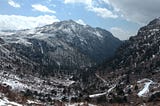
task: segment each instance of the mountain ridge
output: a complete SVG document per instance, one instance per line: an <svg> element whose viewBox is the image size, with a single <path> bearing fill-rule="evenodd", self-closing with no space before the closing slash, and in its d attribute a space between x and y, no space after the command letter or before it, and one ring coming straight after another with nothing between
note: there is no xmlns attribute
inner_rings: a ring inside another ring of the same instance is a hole
<svg viewBox="0 0 160 106"><path fill-rule="evenodd" d="M66 51L68 49L70 51L80 53L81 56L87 58L83 60L87 60L89 62L93 63L97 63L101 62L106 58L113 56L116 49L121 43L122 42L118 39L113 37L113 35L109 32L103 29L97 28L93 28L89 26L81 25L71 20L68 21L56 22L52 24L41 27L38 27L32 30L25 30L13 32L9 32L7 36L7 33L6 35L2 33L1 37L7 42L11 44L14 48L17 48L17 51L27 56L28 53L24 51L25 49L31 51L31 52L33 51L28 49L34 48L40 56L42 56L50 52L47 51L54 52L55 50L62 51ZM63 60L59 60L58 62L62 63L60 64L66 64L60 62ZM33 56L29 58L32 60ZM77 64L76 62L72 62L72 64L76 63ZM54 64L56 65L56 60ZM109 46L112 45L112 48ZM42 53L42 52L46 52L47 53ZM63 56L59 55L60 56L63 58ZM54 61L54 59L50 61ZM82 60L84 59L80 59L78 60ZM34 51L33 53L30 54L34 54ZM70 57L74 58L73 56ZM70 53L69 52L68 57ZM51 53L54 54L56 53Z"/></svg>
<svg viewBox="0 0 160 106"><path fill-rule="evenodd" d="M159 91L160 87L160 80L159 76L160 68L160 57L159 59L160 51L160 28L159 19L155 19L145 26L139 29L137 35L129 38L129 39L122 43L109 32L100 28L92 28L88 26L80 25L72 21L67 21L59 22L30 30L23 30L15 32L7 32L1 33L0 45L1 63L1 71L0 75L4 80L0 83L4 84L8 84L13 89L22 86L18 91L25 91L20 95L32 95L36 99L49 102L53 100L55 102L62 100L64 103L69 102L81 102L85 101L96 104L102 105L113 105L124 104L128 106L145 104L150 106L154 104L159 105L160 93ZM110 44L115 46L116 43L121 45L115 47L116 53L111 59L97 67L93 59L102 58L99 56L105 57L106 53L111 49L105 50ZM17 83L17 86L11 84L8 82ZM115 42L110 41L113 38ZM90 53L96 54L96 56L92 55ZM38 71L39 74L35 73Z"/></svg>
<svg viewBox="0 0 160 106"><path fill-rule="evenodd" d="M97 71L96 75L99 80L95 86L99 88L98 86L100 82L101 84L100 88L106 88L110 87L110 88L114 87L112 91L110 93L106 93L107 97L106 96L106 101L109 100L111 104L112 103L125 103L128 105L133 105L132 103L138 104L142 104L145 100L145 104L150 106L153 102L157 104L159 104L158 99L160 98L159 93L159 84L160 78L159 80L160 60L159 56L160 52L160 35L159 37L160 32L160 28L159 19L155 19L152 21L147 25L139 29L139 30L136 36L130 37L129 41L125 41L122 45L117 51L114 58L110 61L108 61L102 65L97 69ZM140 99L143 98L143 100Z"/></svg>

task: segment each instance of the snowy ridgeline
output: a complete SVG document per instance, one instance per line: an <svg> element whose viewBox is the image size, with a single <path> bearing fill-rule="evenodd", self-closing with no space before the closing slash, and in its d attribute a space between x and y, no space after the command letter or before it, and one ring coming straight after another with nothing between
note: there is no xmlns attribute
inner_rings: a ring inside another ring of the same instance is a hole
<svg viewBox="0 0 160 106"><path fill-rule="evenodd" d="M51 25L47 25L43 27L39 27L34 29L30 29L14 31L0 31L0 37L7 41L9 41L11 43L15 43L22 44L26 46L30 46L33 44L27 40L32 38L36 39L40 39L42 40L46 39L50 37L55 37L56 39L56 33L60 31L60 32L64 32L62 33L66 35L64 36L68 38L67 39L71 41L72 40L76 37L80 38L81 44L86 44L87 42L86 40L86 34L82 34L83 35L85 35L85 36L78 35L80 31L82 33L84 30L91 34L88 34L87 35L91 37L97 38L102 41L106 34L102 33L102 28L101 30L97 28L92 28L88 26L88 27L85 25L80 25L74 22L68 21L69 22L65 21L67 22L61 22L59 27L53 24ZM77 34L74 33L77 32ZM65 26L67 25L68 27ZM108 32L107 34L109 34Z"/></svg>
<svg viewBox="0 0 160 106"><path fill-rule="evenodd" d="M17 75L5 72L0 72L0 84L7 86L8 85L10 86L12 90L21 91L25 91L29 89L29 90L34 92L35 90L38 93L46 94L50 94L52 91L56 91L56 95L53 95L52 99L57 99L62 97L62 93L64 89L64 87L67 87L74 83L76 81L72 81L67 79L59 79L55 77L53 78L41 79L37 77L30 76L26 76L22 78L18 77Z"/></svg>

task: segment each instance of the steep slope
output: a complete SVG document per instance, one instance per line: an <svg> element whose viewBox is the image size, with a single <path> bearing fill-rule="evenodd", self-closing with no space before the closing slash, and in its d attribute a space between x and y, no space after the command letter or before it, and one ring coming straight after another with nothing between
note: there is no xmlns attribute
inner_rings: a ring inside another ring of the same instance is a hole
<svg viewBox="0 0 160 106"><path fill-rule="evenodd" d="M16 73L20 74L22 73L31 72L36 68L34 67L39 67L39 64L36 63L30 60L22 55L18 54L15 49L10 46L12 45L10 45L4 41L4 40L0 38L0 68L1 72L3 70Z"/></svg>
<svg viewBox="0 0 160 106"><path fill-rule="evenodd" d="M103 64L97 71L97 75L101 77L104 81L102 82L101 80L101 83L105 83L104 85L100 87L113 88L111 87L115 86L111 93L107 92L107 99L111 102L116 102L123 103L121 102L129 103L129 105L134 105L131 103L134 103L138 105L144 104L144 100L148 105L153 102L158 103L159 97L160 99L159 92L160 87L159 85L160 77L159 79L160 72L159 74L160 68L160 56L159 58L160 52L160 19L158 18L149 23L148 25L141 28L138 32L136 36L132 37L121 46L118 50L114 58L109 62Z"/></svg>
<svg viewBox="0 0 160 106"><path fill-rule="evenodd" d="M24 105L39 104L43 106L48 105L52 105L59 104L59 100L66 102L73 101L74 103L76 99L79 99L79 102L83 102L86 95L88 95L85 89L89 86L87 83L88 79L92 79L94 75L94 67L100 63L104 60L109 58L113 56L116 50L122 43L119 39L115 38L111 33L103 29L99 28L93 28L89 26L80 25L73 21L69 20L55 23L43 27L39 27L34 29L30 29L15 31L1 31L0 34L0 92L0 103L3 102L3 104L15 104L15 103Z"/></svg>
<svg viewBox="0 0 160 106"><path fill-rule="evenodd" d="M53 34L63 41L64 41L73 46L80 49L81 51L91 57L94 61L98 62L102 62L103 60L112 56L113 56L116 49L120 44L121 42L116 38L109 32L103 29L99 28L93 28L87 25L82 25L78 24L71 20L67 21L64 21L56 23L53 23L52 25L41 27L43 28L37 28L37 31L41 31L39 32L46 34Z"/></svg>
<svg viewBox="0 0 160 106"><path fill-rule="evenodd" d="M141 28L140 29L135 37L131 37L125 44L120 47L116 55L116 56L110 64L113 68L114 69L121 69L121 68L125 69L134 70L134 72L144 75L144 72L155 73L153 72L159 69L159 65L160 57L159 59L160 50L160 46L159 48L160 42L160 35L159 37L160 32L160 28L159 19L156 19L152 21L146 26Z"/></svg>
<svg viewBox="0 0 160 106"><path fill-rule="evenodd" d="M63 70L72 70L81 68L90 67L98 63L100 63L104 60L109 58L113 56L117 48L118 47L119 47L122 42L118 39L114 37L111 33L103 29L99 28L93 28L89 26L85 25L81 25L71 20L67 21L58 22L31 30L25 30L17 31L5 32L1 33L1 37L14 48L15 48L16 52L37 63L41 65L45 68L50 72L54 70L60 69Z"/></svg>

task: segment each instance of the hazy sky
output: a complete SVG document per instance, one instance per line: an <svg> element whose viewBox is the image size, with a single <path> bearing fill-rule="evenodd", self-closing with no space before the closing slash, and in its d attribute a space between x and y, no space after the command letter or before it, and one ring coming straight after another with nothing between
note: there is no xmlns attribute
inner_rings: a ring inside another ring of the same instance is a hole
<svg viewBox="0 0 160 106"><path fill-rule="evenodd" d="M0 30L13 29L22 29L31 28L48 24L50 24L56 21L59 21L72 19L81 24L86 24L90 25L94 27L100 27L110 31L117 37L123 40L128 38L128 37L132 35L132 36L136 34L138 29L142 26L146 24L153 19L157 17L159 17L160 6L160 0L0 0Z"/></svg>

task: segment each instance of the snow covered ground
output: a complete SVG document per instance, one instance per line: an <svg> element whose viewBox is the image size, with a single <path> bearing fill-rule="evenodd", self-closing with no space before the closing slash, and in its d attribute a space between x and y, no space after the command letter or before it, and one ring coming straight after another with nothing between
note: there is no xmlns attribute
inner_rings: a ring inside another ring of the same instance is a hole
<svg viewBox="0 0 160 106"><path fill-rule="evenodd" d="M45 94L43 95L50 94L51 94L51 91L55 91L56 93L57 94L52 94L52 99L57 99L55 100L59 99L58 100L62 97L63 97L63 92L64 88L69 86L74 83L75 83L75 81L63 78L64 79L55 77L43 79L37 77L31 76L25 76L22 78L21 78L13 73L4 72L0 72L0 84L4 85L5 86L9 85L10 86L12 90L21 91L26 91L28 89L33 92L36 91L38 93Z"/></svg>
<svg viewBox="0 0 160 106"><path fill-rule="evenodd" d="M7 98L2 98L4 99L0 99L0 106L24 106L18 103L9 101Z"/></svg>
<svg viewBox="0 0 160 106"><path fill-rule="evenodd" d="M154 82L152 80L148 79L143 79L139 81L136 82L139 83L143 83L144 81L144 88L140 91L139 91L137 95L140 97L146 97L146 94L149 93L149 89L150 85Z"/></svg>
<svg viewBox="0 0 160 106"><path fill-rule="evenodd" d="M115 85L109 89L108 90L107 92L109 93L117 86Z"/></svg>
<svg viewBox="0 0 160 106"><path fill-rule="evenodd" d="M12 89L16 90L21 91L24 89L28 88L28 86L27 85L22 83L19 81L18 81L11 79L7 79L3 78L1 81L3 85L4 84L8 85L12 87Z"/></svg>
<svg viewBox="0 0 160 106"><path fill-rule="evenodd" d="M90 95L88 96L91 98L93 98L101 96L106 95L106 92L102 93L101 93Z"/></svg>
<svg viewBox="0 0 160 106"><path fill-rule="evenodd" d="M82 103L77 103L69 104L65 104L65 106L84 106L86 104L84 103L80 102ZM85 106L95 106L97 105L89 104L87 105Z"/></svg>
<svg viewBox="0 0 160 106"><path fill-rule="evenodd" d="M27 100L27 102L23 104L21 104L15 101L11 101L10 99L5 96L5 94L1 93L0 94L0 106L33 106L34 103L34 106L37 105L35 106L39 105L43 105L42 104L41 102L37 100L35 101L31 100Z"/></svg>
<svg viewBox="0 0 160 106"><path fill-rule="evenodd" d="M111 92L116 86L117 85L113 85L110 89L107 90L109 91L102 93L101 93L89 95L90 98L93 98L105 95Z"/></svg>
<svg viewBox="0 0 160 106"><path fill-rule="evenodd" d="M0 79L1 77L0 83L4 85L9 85L12 89L20 91L24 91L22 90L30 88L26 85L27 84L21 83L24 81L20 81L22 80L15 75L13 74L6 74L4 75L2 71L0 74Z"/></svg>

